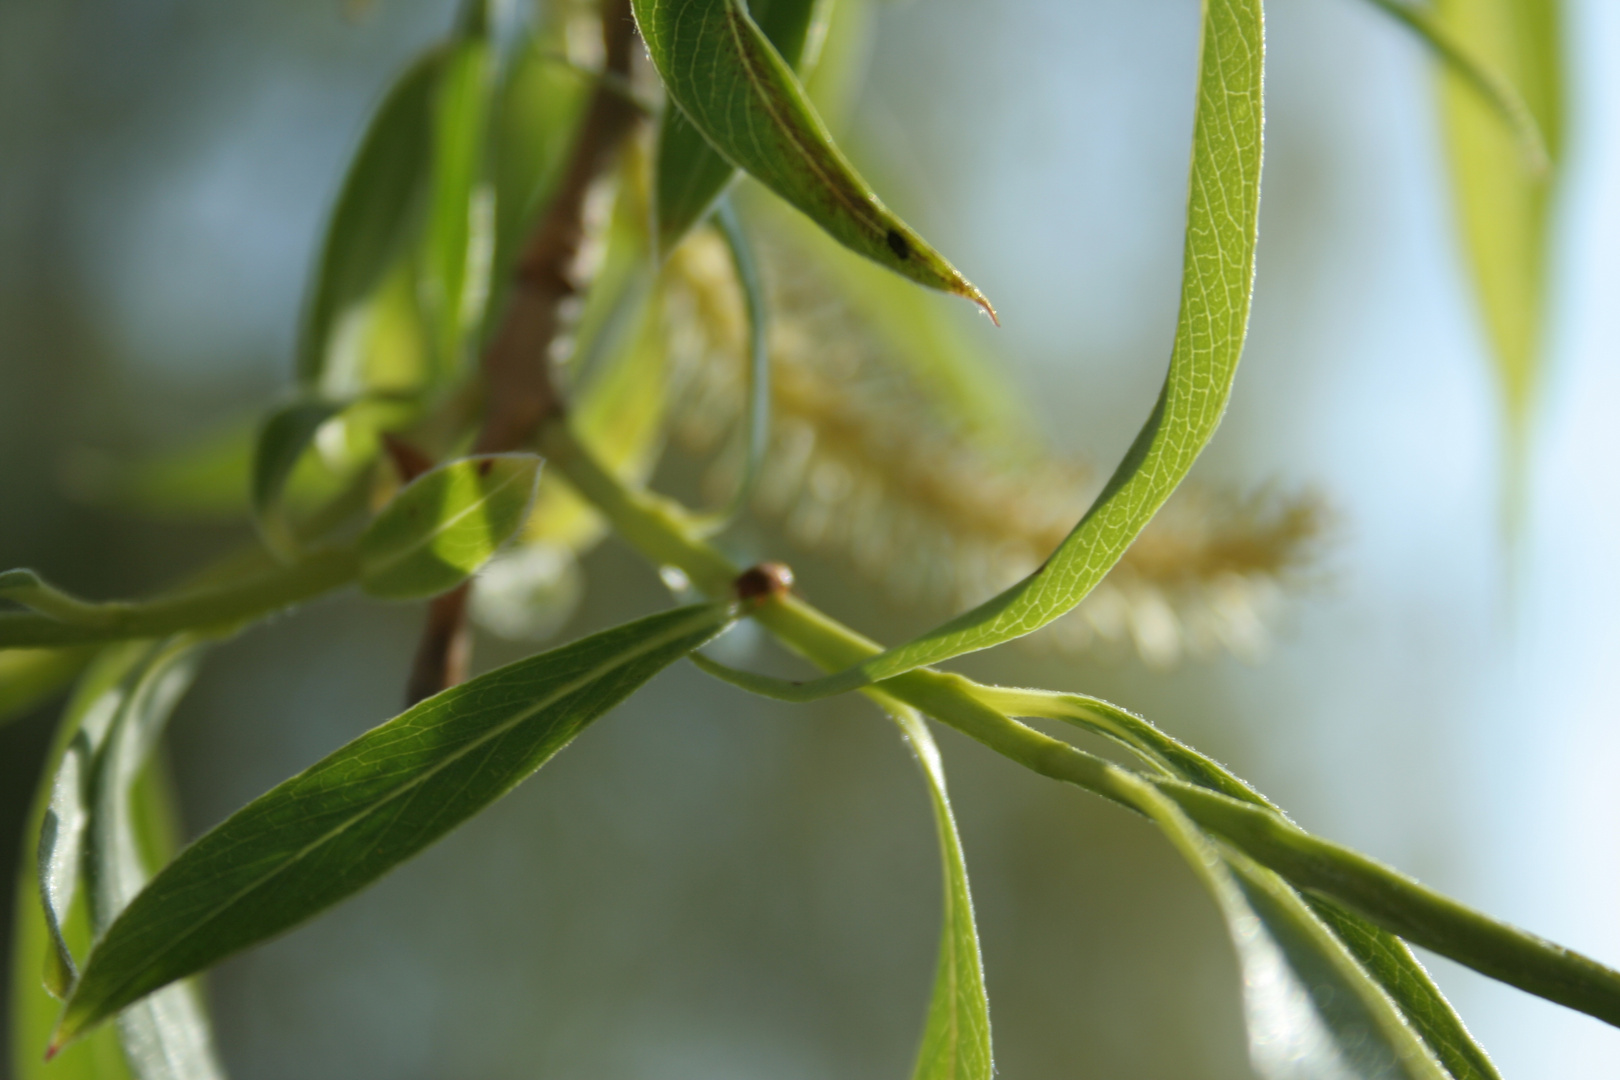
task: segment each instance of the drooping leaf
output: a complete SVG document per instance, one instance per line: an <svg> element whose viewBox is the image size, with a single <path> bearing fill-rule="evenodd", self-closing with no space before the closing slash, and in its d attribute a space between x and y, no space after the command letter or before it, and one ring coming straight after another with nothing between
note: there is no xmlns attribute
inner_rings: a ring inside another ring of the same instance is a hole
<svg viewBox="0 0 1620 1080"><path fill-rule="evenodd" d="M442 381L459 373L472 332L481 319L489 291L489 279L494 249L494 188L485 180L487 131L494 84L492 48L488 40L483 5L478 4L473 19L447 57L437 90L433 114L433 143L428 214L423 242L419 287L434 346L436 377Z"/></svg>
<svg viewBox="0 0 1620 1080"><path fill-rule="evenodd" d="M1436 0L1435 11L1454 36L1519 90L1543 137L1551 168L1540 172L1524 167L1518 142L1466 79L1449 70L1441 77L1441 102L1452 177L1452 192L1503 404L1506 437L1507 509L1510 515L1517 509L1531 421L1539 387L1553 191L1559 174L1563 125L1560 3L1555 0Z"/></svg>
<svg viewBox="0 0 1620 1080"><path fill-rule="evenodd" d="M260 797L184 851L149 883L98 942L67 1005L56 1042L64 1043L149 993L304 920L367 885L499 797L542 765L585 727L669 664L717 635L733 617L727 607L711 604L653 615L496 670L436 695L356 740Z"/></svg>
<svg viewBox="0 0 1620 1080"><path fill-rule="evenodd" d="M1505 124L1517 143L1524 168L1534 176L1544 172L1550 165L1547 149L1536 119L1523 97L1503 72L1494 67L1454 34L1431 7L1406 0L1370 0L1374 5L1413 31L1450 70L1454 76L1474 90L1483 105L1496 114L1499 121Z"/></svg>
<svg viewBox="0 0 1620 1080"><path fill-rule="evenodd" d="M1395 1001L1402 1014L1456 1080L1500 1080L1487 1055L1470 1036L1459 1017L1408 947L1399 939L1360 916L1316 895L1305 899L1363 970ZM1061 719L1118 742L1185 781L1269 811L1276 808L1257 791L1216 762L1168 736L1143 719L1102 700L1080 695L974 686L975 698L1010 715Z"/></svg>
<svg viewBox="0 0 1620 1080"><path fill-rule="evenodd" d="M1434 1054L1402 1016L1398 1007L1295 891L1276 874L1220 846L1194 824L1176 805L1144 781L1135 781L1135 806L1161 827L1211 893L1226 920L1243 978L1245 1015L1252 1063L1265 1080L1401 1078L1405 1080L1451 1080Z"/></svg>
<svg viewBox="0 0 1620 1080"><path fill-rule="evenodd" d="M735 486L728 501L718 512L700 519L693 524L707 534L717 533L730 525L744 509L753 495L770 440L771 402L771 358L768 346L768 324L764 286L742 223L728 199L723 199L716 208L715 222L726 242L747 319L747 357L742 424L743 460Z"/></svg>
<svg viewBox="0 0 1620 1080"><path fill-rule="evenodd" d="M997 596L925 634L846 671L802 685L798 700L807 700L849 690L1030 633L1074 608L1109 571L1184 477L1214 433L1226 408L1247 328L1257 235L1262 135L1263 24L1260 0L1208 0L1205 9L1194 133L1180 313L1168 373L1156 405L1122 462L1077 526L1038 570Z"/></svg>
<svg viewBox="0 0 1620 1080"><path fill-rule="evenodd" d="M912 229L886 209L834 144L791 69L738 0L634 0L636 18L650 54L675 105L724 157L807 214L843 244L919 283L967 298L991 311L983 295Z"/></svg>
<svg viewBox="0 0 1620 1080"><path fill-rule="evenodd" d="M44 985L56 996L65 997L77 976L77 967L64 930L75 901L84 864L84 845L91 814L91 774L112 728L153 650L150 643L135 642L106 649L84 675L62 721L67 740L58 756L39 828L35 869L39 890L38 899L53 948L47 962Z"/></svg>
<svg viewBox="0 0 1620 1080"><path fill-rule="evenodd" d="M135 785L173 708L192 680L197 642L182 637L149 649L124 683L125 693L87 772L85 791L89 811L84 858L92 930L99 936L148 879L133 798ZM192 985L171 985L125 1010L118 1018L120 1040L128 1063L138 1080L215 1080L223 1075L215 1057L208 1023Z"/></svg>
<svg viewBox="0 0 1620 1080"><path fill-rule="evenodd" d="M91 931L99 933L146 878L135 785L175 703L190 683L196 641L177 638L165 643L135 642L106 649L89 670L64 718L64 732L70 732L57 758L48 801L41 816L36 870L40 893L31 903L41 913L48 940L55 944L47 952L46 987L65 996L75 975L68 939L77 904L87 903ZM119 1037L125 1062L138 1080L210 1080L220 1074L212 1053L210 1032L191 987L175 985L120 1016ZM32 1032L32 1051L42 1054L49 1024ZM78 886L81 876L87 884L81 899Z"/></svg>
<svg viewBox="0 0 1620 1080"><path fill-rule="evenodd" d="M432 596L454 588L480 567L520 529L534 499L541 461L534 454L499 454L466 458L437 467L406 485L369 525L360 541L360 582L365 592L383 599L403 600Z"/></svg>
<svg viewBox="0 0 1620 1080"><path fill-rule="evenodd" d="M347 403L317 399L302 399L272 411L261 429L254 457L251 493L251 503L260 533L272 550L287 557L296 553L297 543L282 511L282 495L294 470L324 424L342 412Z"/></svg>
<svg viewBox="0 0 1620 1080"><path fill-rule="evenodd" d="M306 387L336 398L358 390L353 373L334 370L328 360L344 331L343 320L370 297L391 265L406 249L414 223L420 217L432 152L432 123L435 94L449 50L439 47L413 64L393 87L376 114L349 169L328 226L301 333L298 366L299 379Z"/></svg>
<svg viewBox="0 0 1620 1080"><path fill-rule="evenodd" d="M736 167L718 153L678 108L667 110L662 120L655 163L657 240L660 253L668 253L713 207L737 173ZM799 73L814 60L806 55L806 44L817 39L813 24L827 17L827 0L752 0L746 6L755 23L788 66Z"/></svg>
<svg viewBox="0 0 1620 1080"><path fill-rule="evenodd" d="M46 989L45 973L56 963L56 949L41 900L36 860L29 851L19 862L14 899L8 1010L10 1075L15 1080L131 1080L115 1029L109 1027L93 1033L45 1062L45 1052L61 1009L61 1002ZM76 709L71 704L64 714L46 761L23 835L30 838L40 836L61 762L79 727ZM81 896L68 911L63 930L74 950L88 949L90 934L87 906Z"/></svg>
<svg viewBox="0 0 1620 1080"><path fill-rule="evenodd" d="M988 1080L992 1075L991 1033L980 951L966 867L947 792L942 760L924 719L911 708L891 708L891 714L912 747L929 787L940 847L944 886L941 946L925 1027L912 1080Z"/></svg>

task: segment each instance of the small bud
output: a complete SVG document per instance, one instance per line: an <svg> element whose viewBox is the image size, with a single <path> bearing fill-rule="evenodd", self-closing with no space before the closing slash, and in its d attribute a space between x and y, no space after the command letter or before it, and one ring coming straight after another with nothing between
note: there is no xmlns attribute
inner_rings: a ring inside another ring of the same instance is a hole
<svg viewBox="0 0 1620 1080"><path fill-rule="evenodd" d="M758 601L787 594L791 591L794 581L793 571L786 564L778 562L762 562L740 574L733 584L733 590L738 599L745 602Z"/></svg>

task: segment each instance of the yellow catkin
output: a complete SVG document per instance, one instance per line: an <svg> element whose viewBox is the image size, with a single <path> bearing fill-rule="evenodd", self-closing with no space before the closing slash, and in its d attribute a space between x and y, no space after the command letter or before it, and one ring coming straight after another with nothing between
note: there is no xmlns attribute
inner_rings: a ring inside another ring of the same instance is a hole
<svg viewBox="0 0 1620 1080"><path fill-rule="evenodd" d="M837 553L904 603L961 608L983 600L1033 570L1072 528L1101 483L1095 470L1047 456L997 462L953 432L950 420L928 403L834 291L789 251L766 245L762 253L771 291L772 436L753 507L806 549ZM1075 611L1029 639L1032 644L1069 651L1127 645L1156 667L1223 650L1249 660L1263 652L1284 591L1299 582L1323 529L1324 511L1315 497L1264 492L1245 499L1186 484L1131 547L1119 565ZM672 255L664 306L675 387L671 428L678 444L689 452L712 457L705 483L718 498L734 483L740 460L739 420L744 389L746 319L727 253L716 237L699 232Z"/></svg>

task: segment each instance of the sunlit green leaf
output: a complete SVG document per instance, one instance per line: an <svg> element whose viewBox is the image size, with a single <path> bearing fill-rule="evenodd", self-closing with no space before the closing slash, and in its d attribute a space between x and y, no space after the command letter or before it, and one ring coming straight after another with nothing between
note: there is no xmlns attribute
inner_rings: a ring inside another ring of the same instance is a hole
<svg viewBox="0 0 1620 1080"><path fill-rule="evenodd" d="M635 0L634 9L644 39L674 103L721 154L811 217L844 244L915 281L970 299L991 310L983 295L925 241L884 207L834 144L790 68L738 0Z"/></svg>
<svg viewBox="0 0 1620 1080"><path fill-rule="evenodd" d="M1207 0L1205 11L1194 133L1180 313L1168 374L1154 409L1118 468L1077 526L1037 571L992 599L925 634L846 671L802 685L798 692L800 701L838 693L1031 633L1074 608L1107 573L1184 477L1214 433L1225 410L1246 334L1257 236L1262 138L1263 24L1260 0Z"/></svg>
<svg viewBox="0 0 1620 1080"><path fill-rule="evenodd" d="M432 124L435 94L449 50L441 48L427 54L408 69L382 103L351 165L329 223L302 330L298 369L302 383L336 397L356 391L351 374L331 371L327 359L344 331L343 320L370 297L391 265L403 253L422 210L433 145Z"/></svg>
<svg viewBox="0 0 1620 1080"><path fill-rule="evenodd" d="M356 740L253 802L193 844L162 870L99 940L67 1005L57 1041L75 1036L151 992L302 921L362 888L501 796L542 765L585 727L668 665L715 636L732 618L728 608L711 604L653 615L505 667L438 694Z"/></svg>
<svg viewBox="0 0 1620 1080"><path fill-rule="evenodd" d="M738 172L677 108L665 111L660 128L655 168L658 251L668 253L711 209ZM812 58L806 56L806 43L818 38L813 24L827 17L827 0L752 0L747 5L750 16L788 66L799 73Z"/></svg>
<svg viewBox="0 0 1620 1080"><path fill-rule="evenodd" d="M1540 376L1552 193L1560 165L1563 121L1560 4L1557 0L1437 0L1435 7L1441 21L1467 47L1519 89L1543 136L1551 168L1539 173L1525 167L1515 134L1504 127L1470 82L1449 69L1442 79L1441 96L1455 201L1504 407L1506 421L1509 512L1514 511Z"/></svg>
<svg viewBox="0 0 1620 1080"><path fill-rule="evenodd" d="M914 1080L988 1080L992 1075L991 1036L981 957L964 857L951 809L940 754L921 714L901 706L890 711L912 747L929 786L940 847L944 882L943 918L940 950L924 1033L913 1074Z"/></svg>
<svg viewBox="0 0 1620 1080"><path fill-rule="evenodd" d="M365 592L381 598L399 600L433 596L456 586L480 567L520 529L533 501L541 462L534 454L501 454L465 458L435 468L406 485L369 525L360 542L360 581Z"/></svg>
<svg viewBox="0 0 1620 1080"><path fill-rule="evenodd" d="M486 180L486 139L494 81L492 49L481 24L462 37L448 55L438 84L432 121L434 134L429 204L418 285L433 337L437 375L441 380L459 373L472 329L480 322L489 289L490 265L494 250L494 189Z"/></svg>

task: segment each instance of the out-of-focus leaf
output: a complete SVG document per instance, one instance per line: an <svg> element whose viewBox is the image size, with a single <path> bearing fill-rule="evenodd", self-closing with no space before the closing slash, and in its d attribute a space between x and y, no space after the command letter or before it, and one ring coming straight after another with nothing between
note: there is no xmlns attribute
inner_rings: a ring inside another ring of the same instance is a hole
<svg viewBox="0 0 1620 1080"><path fill-rule="evenodd" d="M656 211L658 250L666 254L710 211L736 174L735 167L712 148L708 141L678 109L668 109L662 120L655 163ZM806 54L806 43L820 39L814 24L826 21L828 4L825 0L752 0L747 6L751 17L788 66L801 74L814 60Z"/></svg>
<svg viewBox="0 0 1620 1080"><path fill-rule="evenodd" d="M1007 590L928 633L837 674L801 685L798 700L808 700L846 691L1033 632L1077 606L1115 564L1181 481L1214 433L1225 410L1246 333L1253 277L1262 153L1263 21L1260 0L1208 0L1205 6L1194 135L1180 313L1168 374L1156 405L1122 462L1077 526L1039 569Z"/></svg>
<svg viewBox="0 0 1620 1080"><path fill-rule="evenodd" d="M1421 964L1402 941L1362 917L1320 897L1307 897L1307 902L1366 973L1394 1000L1404 1016L1455 1080L1500 1080L1497 1072ZM1182 780L1269 811L1276 808L1257 791L1216 762L1168 736L1143 719L1103 700L1080 695L974 686L977 700L1009 715L1061 719L1120 743Z"/></svg>
<svg viewBox="0 0 1620 1080"><path fill-rule="evenodd" d="M555 55L565 47L566 35L561 27L549 27L523 44L508 63L496 97L491 136L495 187L496 254L492 289L498 294L540 208L546 203L565 162L578 117L589 92L589 83L580 73Z"/></svg>
<svg viewBox="0 0 1620 1080"><path fill-rule="evenodd" d="M403 488L369 525L360 541L360 582L364 591L379 598L401 600L433 596L453 588L471 575L520 529L534 500L541 460L534 454L482 455L451 462L425 473Z"/></svg>
<svg viewBox="0 0 1620 1080"><path fill-rule="evenodd" d="M914 1080L988 1080L992 1075L991 1033L981 957L964 857L949 801L941 757L922 716L910 708L891 708L891 713L912 747L929 787L939 841L944 881L943 922L940 950L925 1029L913 1074Z"/></svg>
<svg viewBox="0 0 1620 1080"><path fill-rule="evenodd" d="M0 650L0 725L27 714L29 710L55 693L82 671L93 651L82 646L58 649L22 649Z"/></svg>
<svg viewBox="0 0 1620 1080"><path fill-rule="evenodd" d="M433 332L436 377L442 381L459 373L472 331L480 322L489 290L489 273L494 250L494 190L485 179L486 140L494 81L492 52L480 9L474 25L448 54L434 101L430 197L419 280L424 310Z"/></svg>
<svg viewBox="0 0 1620 1080"><path fill-rule="evenodd" d="M77 976L77 968L64 929L76 897L84 862L84 842L91 815L90 795L91 773L115 722L154 649L149 642L134 642L107 648L85 674L63 718L63 730L70 733L57 759L39 829L35 870L40 892L37 898L52 945L44 975L46 988L57 997L65 997Z"/></svg>
<svg viewBox="0 0 1620 1080"><path fill-rule="evenodd" d="M45 1051L62 1007L60 1001L48 992L42 975L55 964L56 949L45 916L32 850L20 860L14 899L9 1003L10 1075L15 1080L129 1080L130 1076L114 1028L96 1031L45 1063ZM46 762L23 836L38 837L47 814L55 777L65 754L78 729L78 701L89 694L90 680L85 680L73 704L66 710ZM75 950L89 948L90 934L87 907L81 897L66 914L65 935Z"/></svg>
<svg viewBox="0 0 1620 1080"><path fill-rule="evenodd" d="M93 930L99 936L148 879L133 799L135 785L175 704L192 681L197 643L182 637L149 649L123 682L123 697L85 776L84 796L89 811L85 841L85 875ZM172 985L125 1010L118 1018L118 1029L127 1062L138 1080L212 1080L223 1075L214 1056L211 1033L193 986Z"/></svg>
<svg viewBox="0 0 1620 1080"><path fill-rule="evenodd" d="M298 368L301 383L335 397L355 392L353 373L332 370L327 358L344 331L343 320L369 298L395 260L405 251L412 227L421 214L433 148L432 124L436 92L450 49L434 49L412 65L390 91L373 120L350 167L329 223L302 330Z"/></svg>
<svg viewBox="0 0 1620 1080"><path fill-rule="evenodd" d="M76 450L63 462L64 485L72 496L83 501L162 518L240 519L250 512L249 488L258 423L257 417L244 417L224 424L168 450L149 455L129 457L86 448Z"/></svg>
<svg viewBox="0 0 1620 1080"><path fill-rule="evenodd" d="M1542 134L1552 168L1538 174L1524 167L1518 143L1468 81L1449 70L1442 76L1440 93L1451 166L1452 189L1504 406L1508 475L1506 508L1511 515L1519 504L1526 446L1538 389L1550 234L1551 197L1560 165L1563 121L1560 25L1558 0L1437 0L1435 9L1441 21L1467 48L1518 88Z"/></svg>
<svg viewBox="0 0 1620 1080"><path fill-rule="evenodd" d="M845 245L919 283L967 298L992 311L983 295L905 223L888 211L837 149L793 73L738 0L635 0L634 7L641 34L672 98L683 113L723 156L804 212Z"/></svg>
<svg viewBox="0 0 1620 1080"><path fill-rule="evenodd" d="M743 459L735 487L725 505L715 513L694 518L693 527L706 534L718 533L733 523L746 507L755 490L757 480L769 445L771 413L771 388L767 314L764 286L743 225L728 198L717 206L714 221L726 244L747 317L747 359L742 420Z"/></svg>
<svg viewBox="0 0 1620 1080"><path fill-rule="evenodd" d="M297 544L282 513L281 498L289 478L322 426L345 409L345 402L303 399L295 401L272 412L261 429L254 458L251 493L251 500L260 533L272 550L290 556L296 552Z"/></svg>
<svg viewBox="0 0 1620 1080"><path fill-rule="evenodd" d="M1243 976L1245 1014L1253 1064L1265 1080L1402 1078L1406 1080L1451 1080L1440 1063L1386 994L1296 892L1276 874L1220 846L1194 824L1174 803L1144 781L1134 782L1135 806L1161 827L1210 891L1226 920Z"/></svg>
<svg viewBox="0 0 1620 1080"><path fill-rule="evenodd" d="M505 667L438 694L356 740L253 802L186 849L154 878L98 942L67 1005L56 1042L65 1042L151 992L302 921L362 888L501 796L543 764L589 724L668 665L717 635L733 616L725 605L705 605L656 614Z"/></svg>

